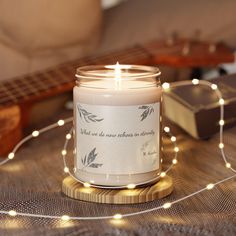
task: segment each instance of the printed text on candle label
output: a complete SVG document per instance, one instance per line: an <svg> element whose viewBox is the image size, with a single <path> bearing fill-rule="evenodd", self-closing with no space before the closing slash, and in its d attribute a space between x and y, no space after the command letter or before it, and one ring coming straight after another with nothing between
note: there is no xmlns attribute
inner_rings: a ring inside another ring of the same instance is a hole
<svg viewBox="0 0 236 236"><path fill-rule="evenodd" d="M155 103L135 106L114 106L92 105L76 103L76 130L77 168L88 172L106 174L135 174L153 171L159 168L159 144L160 110L159 103Z"/></svg>
<svg viewBox="0 0 236 236"><path fill-rule="evenodd" d="M131 137L132 139L132 137L147 136L147 135L154 136L155 134L155 133L153 129L148 132L146 131L144 131L140 133L134 132L136 133L126 133L125 131L121 133L115 134L117 133L104 133L103 131L99 133L97 132L91 132L91 130L89 130L81 128L80 131L81 134L83 135L87 135L103 137L114 138L118 137L119 138L127 138Z"/></svg>

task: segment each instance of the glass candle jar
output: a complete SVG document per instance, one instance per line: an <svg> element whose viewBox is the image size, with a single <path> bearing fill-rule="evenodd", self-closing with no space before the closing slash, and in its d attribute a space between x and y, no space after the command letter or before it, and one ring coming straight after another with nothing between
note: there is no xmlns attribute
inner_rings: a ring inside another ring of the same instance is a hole
<svg viewBox="0 0 236 236"><path fill-rule="evenodd" d="M75 149L75 174L77 178L84 182L105 186L122 186L130 184L138 184L151 180L159 175L161 168L161 154L160 150L161 142L160 136L161 126L161 103L162 91L160 81L160 72L156 67L129 65L117 65L97 66L85 66L77 69L76 78L76 85L73 90L74 102Z"/></svg>

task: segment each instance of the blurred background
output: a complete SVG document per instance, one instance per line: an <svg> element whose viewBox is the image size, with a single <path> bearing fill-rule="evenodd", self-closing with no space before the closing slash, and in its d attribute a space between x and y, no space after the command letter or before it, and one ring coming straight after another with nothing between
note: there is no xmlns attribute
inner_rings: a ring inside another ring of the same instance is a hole
<svg viewBox="0 0 236 236"><path fill-rule="evenodd" d="M197 40L202 40L210 42L223 42L232 48L236 47L236 29L235 31L236 19L235 10L236 4L234 0L201 0L197 1L189 0L79 0L72 0L68 1L64 0L51 1L45 0L36 1L24 0L0 0L0 80L10 79L14 77L51 67L58 64L69 61L89 55L100 54L111 51L121 49L141 43L147 42L154 39L162 39L166 40L171 37L187 38ZM186 77L186 72L176 73L172 71L167 70L164 77L167 81L175 80L182 76Z"/></svg>
<svg viewBox="0 0 236 236"><path fill-rule="evenodd" d="M228 75L220 79L211 80L221 75L236 73L235 55L236 43L236 0L0 0L0 163L10 160L16 146L26 135L38 130L58 121L72 116L73 105L72 98L72 90L75 83L75 74L76 68L83 65L124 63L131 64L144 64L158 66L162 72L161 82L185 83L181 80L193 80L197 85L200 79L208 79L222 91L225 105L223 125L236 125L236 74ZM236 229L236 194L234 181L207 192L165 211L154 212L137 218L130 218L116 222L108 221L78 221L63 222L45 219L0 216L0 235L101 235L137 235L174 235L235 235ZM163 123L168 126L176 137L180 149L179 164L171 171L175 185L175 189L170 199L171 202L204 187L208 183L213 183L230 175L228 167L235 167L236 127L224 131L224 141L227 146L227 156L230 162L226 169L220 156L219 137L215 133L219 131L220 119L219 99L213 88L193 85L190 81L190 86L166 90L162 108L166 111ZM131 212L155 206L161 206L162 202L122 207L98 205L72 201L61 195L61 182L64 177L61 159L61 152L68 126L64 126L44 134L35 140L24 144L16 154L16 158L7 165L1 166L0 185L1 192L0 199L1 210L58 215L62 213L81 216L104 215L111 215L115 212ZM164 134L164 170L167 169L173 155L172 141ZM73 162L71 141L69 161Z"/></svg>

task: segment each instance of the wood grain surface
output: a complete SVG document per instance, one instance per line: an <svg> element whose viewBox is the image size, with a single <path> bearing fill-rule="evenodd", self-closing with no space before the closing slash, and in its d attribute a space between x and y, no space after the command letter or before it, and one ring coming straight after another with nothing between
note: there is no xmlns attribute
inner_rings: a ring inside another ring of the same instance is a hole
<svg viewBox="0 0 236 236"><path fill-rule="evenodd" d="M91 187L84 187L84 185L78 182L69 176L64 179L62 185L62 189L63 193L72 198L84 201L113 204L131 204L148 202L168 196L173 190L173 186L172 177L166 176L159 181L154 184L149 186L132 189L122 189L116 190L106 189L102 189Z"/></svg>

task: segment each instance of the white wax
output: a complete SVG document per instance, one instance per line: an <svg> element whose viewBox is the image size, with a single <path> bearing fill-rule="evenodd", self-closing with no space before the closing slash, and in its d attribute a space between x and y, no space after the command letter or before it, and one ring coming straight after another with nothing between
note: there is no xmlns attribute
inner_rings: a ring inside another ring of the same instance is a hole
<svg viewBox="0 0 236 236"><path fill-rule="evenodd" d="M83 83L83 86L75 86L73 91L74 97L74 106L78 103L93 105L119 106L142 105L154 103L161 102L161 91L162 91L160 86L156 87L151 82L141 81L128 81L122 80L121 82L113 81L106 81L94 81ZM85 182L90 182L101 185L113 186L124 185L131 183L135 184L147 181L157 176L160 171L160 168L155 171L148 172L136 174L122 175L111 174L107 175L107 173L101 174L94 173L76 168L75 175L80 179ZM75 130L77 130L77 126L76 117L75 118ZM118 152L120 150L114 150L114 152ZM77 140L75 140L75 145L77 144ZM76 106L73 110L76 111ZM75 160L75 164L77 163Z"/></svg>
<svg viewBox="0 0 236 236"><path fill-rule="evenodd" d="M91 104L110 105L114 106L119 105L138 105L152 103L160 101L161 97L161 87L154 87L152 83L143 81L121 81L120 83L113 81L96 81L92 82L88 82L85 86L78 87L78 86L74 87L74 102L78 101L82 103Z"/></svg>

